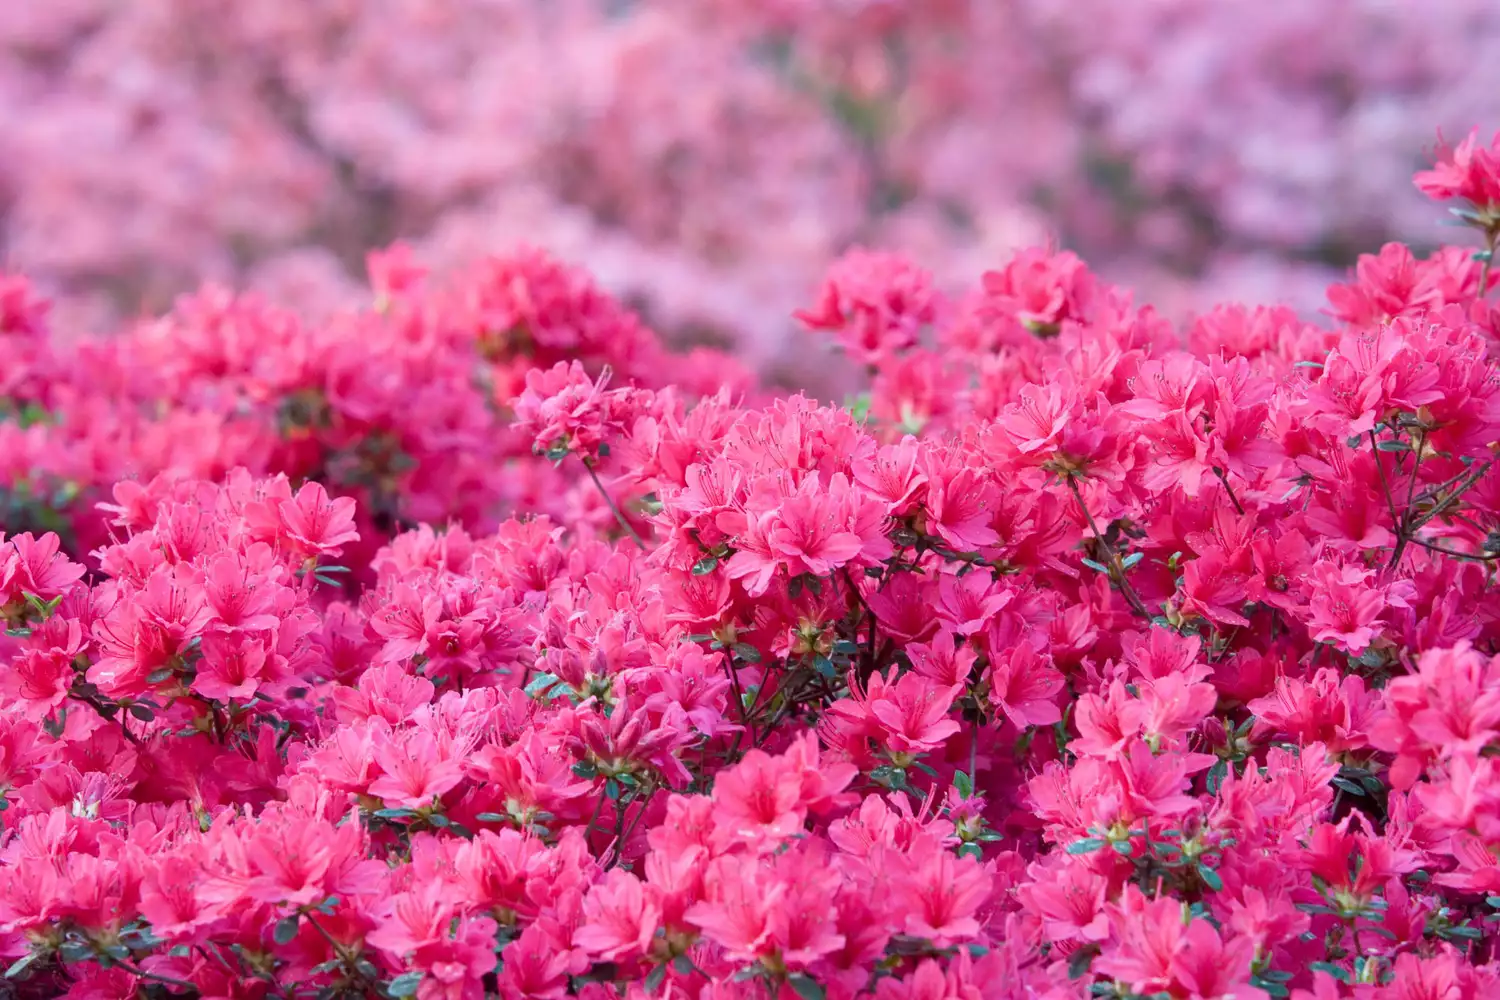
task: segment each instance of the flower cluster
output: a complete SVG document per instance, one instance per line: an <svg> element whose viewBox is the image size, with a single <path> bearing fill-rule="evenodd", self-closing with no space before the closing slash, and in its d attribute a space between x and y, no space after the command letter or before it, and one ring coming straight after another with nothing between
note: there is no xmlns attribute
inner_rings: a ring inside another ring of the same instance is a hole
<svg viewBox="0 0 1500 1000"><path fill-rule="evenodd" d="M601 508L580 467L531 462L532 437L514 422L535 406L528 377L556 396L559 379L581 383L605 377L686 396L747 389L750 381L733 359L712 350L670 353L634 313L607 295L583 272L533 248L485 258L445 282L430 281L403 245L370 255L371 294L369 304L309 320L260 298L211 287L179 300L172 312L101 337L82 337L50 324L47 305L21 277L0 277L0 339L11 361L0 384L0 502L9 530L57 531L81 554L110 539L110 530L95 508L123 480L131 494L159 490L152 477L220 479L233 468L320 482L334 494L356 498L364 548L354 564L366 563L386 535L419 522L457 522L486 531L517 510L546 512L558 517L596 519ZM553 399L547 420L563 419ZM150 505L144 498L113 501Z"/></svg>
<svg viewBox="0 0 1500 1000"><path fill-rule="evenodd" d="M16 484L0 552L0 949L9 996L90 1000L294 998L800 1000L1486 1000L1500 992L1500 602L1490 595L1500 554L1500 329L1486 254L1451 246L1424 258L1392 243L1331 289L1326 326L1279 307L1220 306L1179 329L1065 252L1028 250L950 301L907 259L858 250L837 264L800 322L843 345L870 374L870 391L844 406L755 394L726 359L668 355L632 314L550 257L525 253L485 262L465 282L431 289L402 250L373 261L374 306L312 322L256 301L205 292L166 318L66 353L25 284L6 281L2 330L15 352L6 440L38 466ZM1474 207L1494 160L1466 146L1443 152L1434 173Z"/></svg>
<svg viewBox="0 0 1500 1000"><path fill-rule="evenodd" d="M0 119L8 123L0 182L0 242L6 259L59 298L60 312L94 321L162 310L174 294L207 280L256 289L298 309L359 300L359 264L367 250L404 238L445 273L491 248L529 239L584 265L674 336L733 341L752 366L809 377L788 313L808 303L826 261L856 241L911 253L946 286L971 283L1000 256L1059 231L1111 280L1129 280L1154 302L1201 308L1223 296L1289 295L1314 308L1322 287L1365 246L1437 239L1426 206L1406 181L1436 125L1456 130L1492 113L1500 81L1494 1L1251 0L589 0L471 0L237 4L48 0L0 9Z"/></svg>

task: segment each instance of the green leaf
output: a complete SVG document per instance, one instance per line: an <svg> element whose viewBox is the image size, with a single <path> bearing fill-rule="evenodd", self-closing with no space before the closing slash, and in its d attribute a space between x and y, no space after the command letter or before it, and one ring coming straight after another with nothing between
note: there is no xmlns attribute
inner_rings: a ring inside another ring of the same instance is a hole
<svg viewBox="0 0 1500 1000"><path fill-rule="evenodd" d="M415 996L423 977L423 973L415 971L402 974L391 981L386 988L390 996L400 998Z"/></svg>
<svg viewBox="0 0 1500 1000"><path fill-rule="evenodd" d="M154 720L155 714L152 709L142 704L134 704L129 707L129 714L137 719L148 722Z"/></svg>
<svg viewBox="0 0 1500 1000"><path fill-rule="evenodd" d="M978 844L972 843L966 843L960 845L957 851L958 857L971 857L978 861L983 862L983 854L982 849Z"/></svg>
<svg viewBox="0 0 1500 1000"><path fill-rule="evenodd" d="M1105 565L1084 557L1081 561L1085 566L1098 572L1108 574L1109 570Z"/></svg>
<svg viewBox="0 0 1500 1000"><path fill-rule="evenodd" d="M827 656L817 655L813 661L816 670L820 675L830 679L837 678L837 669L831 660Z"/></svg>
<svg viewBox="0 0 1500 1000"><path fill-rule="evenodd" d="M1106 842L1100 838L1086 838L1074 842L1066 847L1066 853L1072 855L1080 855L1094 852L1103 848Z"/></svg>
<svg viewBox="0 0 1500 1000"><path fill-rule="evenodd" d="M684 954L675 957L672 962L672 967L679 973L685 975L691 974L695 971L695 967L690 957Z"/></svg>
<svg viewBox="0 0 1500 1000"><path fill-rule="evenodd" d="M173 676L173 670L169 667L156 670L149 674L146 679L147 683L154 685L167 680Z"/></svg>
<svg viewBox="0 0 1500 1000"><path fill-rule="evenodd" d="M584 761L573 765L572 771L576 776L587 779L591 779L597 776L597 769L592 763Z"/></svg>
<svg viewBox="0 0 1500 1000"><path fill-rule="evenodd" d="M382 809L374 811L373 816L383 819L401 819L414 817L416 814L414 810L402 808L392 808L388 809Z"/></svg>
<svg viewBox="0 0 1500 1000"><path fill-rule="evenodd" d="M1355 796L1366 797L1366 790L1360 785L1343 778L1337 776L1331 779L1331 784L1343 791Z"/></svg>
<svg viewBox="0 0 1500 1000"><path fill-rule="evenodd" d="M1088 972L1093 959L1098 952L1098 945L1089 944L1076 950L1069 958L1067 968L1069 979L1074 980L1078 979Z"/></svg>
<svg viewBox="0 0 1500 1000"><path fill-rule="evenodd" d="M824 988L815 980L803 973L790 977L789 984L802 1000L825 1000L826 994Z"/></svg>
<svg viewBox="0 0 1500 1000"><path fill-rule="evenodd" d="M536 697L559 683L559 678L553 674L543 673L535 676L528 682L524 689L524 693L531 697Z"/></svg>
<svg viewBox="0 0 1500 1000"><path fill-rule="evenodd" d="M664 982L668 969L667 964L661 964L654 967L644 980L644 989L649 994L654 994Z"/></svg>
<svg viewBox="0 0 1500 1000"><path fill-rule="evenodd" d="M1349 971L1337 965L1326 962L1313 962L1307 967L1312 971L1321 971L1346 984L1351 983L1351 976Z"/></svg>
<svg viewBox="0 0 1500 1000"><path fill-rule="evenodd" d="M1483 937L1483 931L1479 928L1463 925L1446 928L1442 933L1442 936L1449 937L1456 937L1471 940L1481 940Z"/></svg>
<svg viewBox="0 0 1500 1000"><path fill-rule="evenodd" d="M295 940L298 934L299 922L299 915L293 914L278 921L275 925L273 931L273 939L277 945L285 945Z"/></svg>
<svg viewBox="0 0 1500 1000"><path fill-rule="evenodd" d="M1283 982L1267 979L1263 977L1252 977L1251 984L1273 997L1280 998L1289 996L1289 989Z"/></svg>
<svg viewBox="0 0 1500 1000"><path fill-rule="evenodd" d="M493 812L482 812L477 814L475 818L480 822L505 823L508 818L504 815Z"/></svg>
<svg viewBox="0 0 1500 1000"><path fill-rule="evenodd" d="M40 953L36 952L31 952L17 960L7 968L4 974L4 978L14 978L22 973L32 964L42 957Z"/></svg>
<svg viewBox="0 0 1500 1000"><path fill-rule="evenodd" d="M703 576L713 573L718 566L719 562L718 558L713 555L708 555L696 562L692 567L691 573L695 576Z"/></svg>
<svg viewBox="0 0 1500 1000"><path fill-rule="evenodd" d="M1223 890L1224 884L1222 878L1214 869L1210 868L1200 862L1197 866L1197 871L1204 884L1211 890L1217 892Z"/></svg>
<svg viewBox="0 0 1500 1000"><path fill-rule="evenodd" d="M963 799L967 799L973 796L973 782L969 775L963 771L956 771L954 775L953 784Z"/></svg>
<svg viewBox="0 0 1500 1000"><path fill-rule="evenodd" d="M615 801L619 799L621 794L620 787L617 781L613 779L608 779L605 785L605 794L610 800Z"/></svg>
<svg viewBox="0 0 1500 1000"><path fill-rule="evenodd" d="M1377 450L1384 452L1409 452L1411 448L1409 443L1405 441L1395 440L1381 440L1376 444Z"/></svg>
<svg viewBox="0 0 1500 1000"><path fill-rule="evenodd" d="M736 643L731 647L733 653L741 659L751 663L758 663L761 659L761 654L753 645L741 642L742 643Z"/></svg>

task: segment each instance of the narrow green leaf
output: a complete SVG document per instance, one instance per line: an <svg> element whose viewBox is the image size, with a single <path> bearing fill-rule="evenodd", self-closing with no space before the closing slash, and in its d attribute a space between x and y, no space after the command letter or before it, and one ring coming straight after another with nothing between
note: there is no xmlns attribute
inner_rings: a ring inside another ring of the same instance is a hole
<svg viewBox="0 0 1500 1000"><path fill-rule="evenodd" d="M417 992L424 975L418 971L411 971L394 978L385 988L391 997L401 998L414 996Z"/></svg>
<svg viewBox="0 0 1500 1000"><path fill-rule="evenodd" d="M299 922L299 915L293 914L278 921L275 925L273 931L273 939L277 945L285 945L295 940L298 934Z"/></svg>
<svg viewBox="0 0 1500 1000"><path fill-rule="evenodd" d="M1100 849L1106 844L1102 838L1085 838L1068 845L1065 852L1071 855L1080 855L1094 852Z"/></svg>
<svg viewBox="0 0 1500 1000"><path fill-rule="evenodd" d="M826 996L825 990L817 981L806 975L801 974L790 977L789 984L802 1000L825 1000Z"/></svg>
<svg viewBox="0 0 1500 1000"><path fill-rule="evenodd" d="M1078 979L1088 972L1093 959L1098 952L1098 946L1090 944L1079 948L1069 957L1067 968L1069 979L1074 980Z"/></svg>
<svg viewBox="0 0 1500 1000"><path fill-rule="evenodd" d="M24 972L27 968L42 956L36 952L31 952L17 960L7 968L4 974L4 978L14 978Z"/></svg>

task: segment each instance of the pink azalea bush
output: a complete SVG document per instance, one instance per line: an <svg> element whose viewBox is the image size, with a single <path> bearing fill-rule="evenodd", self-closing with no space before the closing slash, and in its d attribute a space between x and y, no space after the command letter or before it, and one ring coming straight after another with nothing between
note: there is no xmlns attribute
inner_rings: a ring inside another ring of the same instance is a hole
<svg viewBox="0 0 1500 1000"><path fill-rule="evenodd" d="M32 998L234 998L953 1000L1100 997L1161 1000L1486 1000L1500 995L1500 603L1490 594L1500 553L1500 311L1492 268L1500 216L1499 145L1446 145L1417 181L1483 241L1422 256L1392 242L1328 290L1328 323L1310 324L1285 307L1223 304L1179 328L1063 251L1020 252L953 300L911 259L864 250L843 258L798 318L869 372L869 390L843 406L764 394L723 354L672 354L631 310L553 256L523 249L435 281L400 247L371 258L369 304L310 320L261 299L209 289L108 339L64 337L27 281L0 282L0 335L6 341L0 700L0 936L7 995Z"/></svg>
<svg viewBox="0 0 1500 1000"><path fill-rule="evenodd" d="M1362 250L1393 240L1428 248L1443 237L1407 180L1437 125L1458 129L1493 113L1500 80L1494 0L1150 0L419 0L216 2L201 0L16 0L0 8L0 258L29 275L74 318L162 311L176 293L208 280L257 289L306 310L357 302L365 252L404 238L442 273L523 238L584 266L673 337L735 343L751 366L806 379L790 314L810 301L817 274L854 243L901 250L924 263L948 291L970 286L996 261L1057 231L1111 281L1127 281L1164 306L1205 307L1221 297L1288 297L1316 309L1322 288Z"/></svg>

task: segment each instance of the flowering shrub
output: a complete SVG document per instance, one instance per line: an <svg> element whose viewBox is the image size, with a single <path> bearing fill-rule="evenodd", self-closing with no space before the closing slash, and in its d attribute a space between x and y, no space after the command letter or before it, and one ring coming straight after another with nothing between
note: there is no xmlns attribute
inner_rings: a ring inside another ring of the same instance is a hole
<svg viewBox="0 0 1500 1000"><path fill-rule="evenodd" d="M1424 259L1392 243L1328 291L1331 325L1306 324L1285 308L1221 305L1180 331L1065 252L1026 251L951 303L910 260L860 251L839 262L800 320L871 371L870 392L841 407L757 395L724 357L669 355L638 320L576 272L537 252L490 259L453 285L431 286L400 249L372 260L373 307L310 324L260 301L208 291L110 341L70 343L48 329L44 304L17 278L2 286L9 510L0 568L6 666L0 672L0 945L11 995L42 998L616 997L955 1000L1098 996L1176 1000L1480 1000L1500 995L1500 605L1490 591L1500 550L1500 378L1496 378L1496 146L1447 147L1418 183L1479 231L1485 249L1446 248Z"/></svg>
<svg viewBox="0 0 1500 1000"><path fill-rule="evenodd" d="M1492 114L1500 79L1494 0L1153 0L441 0L207 3L202 0L21 0L0 5L0 245L4 259L58 298L62 314L133 316L206 279L259 290L290 306L356 302L365 251L404 238L441 272L523 238L580 263L672 335L729 339L750 365L808 375L789 313L805 304L826 261L857 241L919 257L950 291L1055 228L1109 278L1139 285L1145 301L1203 308L1220 297L1276 295L1316 309L1322 287L1360 251L1392 239L1426 246L1441 236L1408 178L1435 126L1458 127Z"/></svg>

